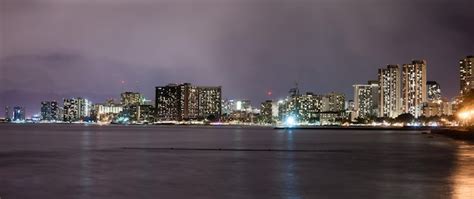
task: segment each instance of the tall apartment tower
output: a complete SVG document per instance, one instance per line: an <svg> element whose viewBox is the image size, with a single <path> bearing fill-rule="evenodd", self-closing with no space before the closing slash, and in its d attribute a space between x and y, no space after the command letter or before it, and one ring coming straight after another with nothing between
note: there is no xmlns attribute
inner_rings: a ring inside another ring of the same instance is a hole
<svg viewBox="0 0 474 199"><path fill-rule="evenodd" d="M7 106L5 108L5 120L10 120L11 118L10 108L11 107Z"/></svg>
<svg viewBox="0 0 474 199"><path fill-rule="evenodd" d="M467 92L474 88L474 75L473 77L474 70L473 66L474 60L474 56L467 56L467 57L461 60L460 61L460 91L461 95L463 95Z"/></svg>
<svg viewBox="0 0 474 199"><path fill-rule="evenodd" d="M402 74L403 78L403 87L402 91L403 103L402 109L404 113L409 113L416 117L416 118L422 115L422 111L423 103L427 102L427 78L426 69L427 65L425 60L415 60L411 62L413 63L403 65Z"/></svg>
<svg viewBox="0 0 474 199"><path fill-rule="evenodd" d="M63 100L63 121L68 122L73 122L78 121L90 116L92 108L92 104L89 100L82 98L78 97L80 98L67 98Z"/></svg>
<svg viewBox="0 0 474 199"><path fill-rule="evenodd" d="M221 96L221 87L205 87L193 86L189 83L182 84L170 84L166 86L156 87L155 107L156 107L155 115L157 120L165 121L176 120L178 121L185 120L205 119L209 117L220 118L221 114L222 101Z"/></svg>
<svg viewBox="0 0 474 199"><path fill-rule="evenodd" d="M41 102L41 120L44 121L58 121L59 119L58 113L59 109L58 104L56 101L45 101Z"/></svg>
<svg viewBox="0 0 474 199"><path fill-rule="evenodd" d="M400 113L401 107L401 82L399 66L397 65L389 65L383 69L379 69L378 74L379 80L380 96L379 115L382 117L388 117L393 118L397 117Z"/></svg>
<svg viewBox="0 0 474 199"><path fill-rule="evenodd" d="M379 108L380 100L380 87L378 81L369 81L368 84L360 85L354 85L354 108L353 108L356 113L356 117L362 118L379 117L379 113L380 107Z"/></svg>

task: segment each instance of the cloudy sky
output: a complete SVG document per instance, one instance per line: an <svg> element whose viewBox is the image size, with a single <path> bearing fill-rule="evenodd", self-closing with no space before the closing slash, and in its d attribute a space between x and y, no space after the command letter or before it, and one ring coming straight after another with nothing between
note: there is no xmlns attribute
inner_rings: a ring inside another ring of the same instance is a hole
<svg viewBox="0 0 474 199"><path fill-rule="evenodd" d="M0 0L0 107L19 105L26 106L28 113L39 112L39 101L54 99L60 100L64 97L85 96L98 103L112 97L117 98L122 90L141 91L149 98L154 98L154 87L172 82L189 82L199 85L221 85L226 98L248 98L256 104L268 98L267 91L271 90L275 99L284 97L297 80L301 90L322 93L333 91L342 92L352 99L352 85L377 78L377 69L389 64L403 64L415 59L426 59L428 63L428 79L440 82L445 97L454 97L459 90L458 69L458 59L474 53L474 1L470 0L229 0Z"/></svg>

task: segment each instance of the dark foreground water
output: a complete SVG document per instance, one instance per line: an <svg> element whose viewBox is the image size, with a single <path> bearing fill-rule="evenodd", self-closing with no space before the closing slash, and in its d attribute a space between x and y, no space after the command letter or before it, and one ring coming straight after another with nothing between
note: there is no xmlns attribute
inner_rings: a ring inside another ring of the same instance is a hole
<svg viewBox="0 0 474 199"><path fill-rule="evenodd" d="M387 131L288 130L277 130L265 128L203 128L140 126L121 127L117 126L43 125L10 125L2 124L0 128L0 199L45 198L108 198L112 199L131 198L287 198L295 199L310 198L474 198L474 146L442 137L423 134L419 132Z"/></svg>

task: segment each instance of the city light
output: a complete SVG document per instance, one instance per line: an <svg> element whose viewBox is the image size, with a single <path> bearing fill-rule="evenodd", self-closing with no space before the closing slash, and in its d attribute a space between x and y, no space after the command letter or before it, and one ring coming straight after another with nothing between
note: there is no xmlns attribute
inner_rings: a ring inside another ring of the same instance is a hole
<svg viewBox="0 0 474 199"><path fill-rule="evenodd" d="M468 110L460 112L458 115L458 116L461 120L465 120L466 121L471 120L474 116L474 109L470 110Z"/></svg>
<svg viewBox="0 0 474 199"><path fill-rule="evenodd" d="M290 117L287 117L285 122L286 126L291 127L295 126L297 124L296 119L292 116L288 116Z"/></svg>

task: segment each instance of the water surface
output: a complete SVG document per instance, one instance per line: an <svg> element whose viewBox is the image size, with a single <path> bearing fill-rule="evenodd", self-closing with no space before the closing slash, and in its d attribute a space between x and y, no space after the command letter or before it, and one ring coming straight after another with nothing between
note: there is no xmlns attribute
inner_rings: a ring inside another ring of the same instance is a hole
<svg viewBox="0 0 474 199"><path fill-rule="evenodd" d="M0 129L0 195L1 199L36 198L108 198L112 199L131 198L359 198L474 198L474 147L469 144L434 135L422 134L416 131L375 131L307 130L276 130L269 128L203 127L123 126L43 125L21 125L1 124Z"/></svg>

